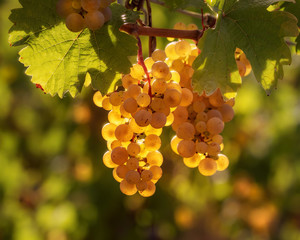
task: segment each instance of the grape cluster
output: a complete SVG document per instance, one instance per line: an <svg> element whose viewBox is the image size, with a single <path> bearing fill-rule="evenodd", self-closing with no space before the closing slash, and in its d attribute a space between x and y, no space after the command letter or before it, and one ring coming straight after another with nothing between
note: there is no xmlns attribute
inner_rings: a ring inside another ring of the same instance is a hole
<svg viewBox="0 0 300 240"><path fill-rule="evenodd" d="M82 30L87 27L91 30L97 30L101 28L105 23L111 19L112 13L109 6L114 0L59 0L57 3L56 8L58 15L65 19L65 22L68 29L73 32L78 32Z"/></svg>
<svg viewBox="0 0 300 240"><path fill-rule="evenodd" d="M208 176L212 175L217 171L225 170L228 166L229 162L227 157L221 153L223 146L223 139L220 134L224 128L224 123L229 121L233 118L234 112L232 108L234 104L234 99L225 102L219 89L209 96L193 92L191 81L194 71L191 65L200 52L196 45L181 39L168 44L164 50L155 50L151 56L145 59L144 65L139 63L132 66L129 74L122 76L122 86L115 91L104 96L99 92L95 93L93 101L96 105L109 111L108 118L109 123L105 124L102 129L102 136L107 142L108 151L103 155L103 161L106 166L113 169L113 176L120 184L120 190L127 195L134 195L137 191L141 195L147 197L153 195L156 189L155 184L162 176L162 170L163 156L159 151L161 144L160 135L164 126L171 126L177 135L172 139L171 144L173 151L183 157L184 164L190 167L198 167L201 174Z"/></svg>
<svg viewBox="0 0 300 240"><path fill-rule="evenodd" d="M122 88L125 90L119 90L102 97L99 91L94 96L94 102L98 105L109 111L108 118L109 122L102 129L102 136L107 142L107 146L109 151L104 154L103 160L105 165L110 168L114 168L113 173L115 179L120 182L120 188L123 193L127 195L133 195L138 191L141 195L147 197L153 195L156 189L155 184L162 175L162 171L161 166L163 162L163 156L159 151L161 144L160 136L163 127L171 125L173 121L173 115L171 112L174 108L181 104L183 97L182 91L178 82L180 75L175 71L170 71L169 66L163 61L167 58L165 52L161 50L156 50L150 58L145 59L145 65L149 74L149 79L146 74L143 67L139 64L133 65L129 74L123 76L122 81Z"/></svg>
<svg viewBox="0 0 300 240"><path fill-rule="evenodd" d="M232 107L234 103L234 100L224 101L219 88L212 95L208 96L204 94L200 96L195 92L191 104L185 107L177 107L174 113L174 120L172 127L176 134L171 141L171 149L177 154L183 157L183 161L185 165L191 168L197 167L200 173L205 176L210 176L216 173L216 171L223 171L228 167L229 163L228 158L221 153L223 146L223 137L220 135L224 128L224 123L231 121L234 115Z"/></svg>

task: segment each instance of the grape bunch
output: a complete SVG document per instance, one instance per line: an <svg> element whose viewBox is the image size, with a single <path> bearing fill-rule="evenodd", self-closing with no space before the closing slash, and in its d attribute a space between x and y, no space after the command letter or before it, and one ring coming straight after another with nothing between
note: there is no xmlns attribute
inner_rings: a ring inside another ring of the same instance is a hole
<svg viewBox="0 0 300 240"><path fill-rule="evenodd" d="M65 23L68 29L73 32L78 32L82 30L86 27L91 30L97 30L101 28L104 24L106 22L110 20L112 16L112 13L109 6L114 0L58 0L56 8L58 15L65 19Z"/></svg>
<svg viewBox="0 0 300 240"><path fill-rule="evenodd" d="M132 66L130 73L122 77L122 90L118 90L103 97L98 91L94 96L94 102L99 106L109 111L108 117L109 123L105 124L102 129L102 136L107 142L108 151L104 154L103 159L104 164L110 168L114 168L113 173L114 178L120 182L120 190L127 195L133 195L138 191L141 195L147 197L153 195L156 189L155 184L162 175L162 171L161 166L163 162L163 156L159 151L161 144L160 135L164 126L170 126L173 121L173 115L171 111L181 103L184 98L181 88L178 82L180 76L176 71L172 71L164 61L167 58L165 52L161 50L156 50L150 58L145 59L145 66L147 69L147 75L144 69L139 63Z"/></svg>
<svg viewBox="0 0 300 240"><path fill-rule="evenodd" d="M200 173L205 176L210 176L216 173L216 171L223 171L228 167L229 161L227 157L221 153L223 146L223 137L220 135L224 128L224 123L231 121L234 115L234 111L232 107L234 104L234 99L225 102L219 89L217 89L212 95L208 96L204 94L200 95L194 92L192 103L185 107L178 106L174 112L174 120L172 127L176 134L171 141L171 149L177 154L183 157L183 161L186 166L192 168L198 167Z"/></svg>
<svg viewBox="0 0 300 240"><path fill-rule="evenodd" d="M93 100L96 105L108 111L108 123L102 127L102 136L107 142L108 151L103 155L103 163L109 168L113 168L113 176L120 184L120 191L127 195L132 195L137 192L143 196L148 197L154 194L156 189L155 184L162 176L162 169L163 157L159 150L161 146L161 136L163 126L170 126L177 133L171 141L171 147L175 153L183 157L183 161L186 166L193 168L198 167L200 173L206 176L211 176L217 171L224 171L228 166L229 162L227 157L221 153L223 146L223 139L220 135L224 128L224 123L229 122L234 116L233 106L234 99L225 102L219 89L209 96L204 93L200 95L192 90L192 78L194 71L192 67L193 62L200 52L196 45L185 40L179 39L168 44L164 50L155 50L151 56L145 59L143 63L134 64L130 69L130 73L123 76L121 80L123 84L117 90L104 96L99 92L95 92Z"/></svg>

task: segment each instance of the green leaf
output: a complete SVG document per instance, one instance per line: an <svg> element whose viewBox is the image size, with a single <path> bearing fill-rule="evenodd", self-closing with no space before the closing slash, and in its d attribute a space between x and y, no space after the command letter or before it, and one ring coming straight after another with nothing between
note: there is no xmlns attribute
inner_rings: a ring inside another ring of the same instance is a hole
<svg viewBox="0 0 300 240"><path fill-rule="evenodd" d="M296 16L298 20L298 27L300 30L300 1L296 1L296 3L286 3L283 5L281 6L283 6L285 11L289 12ZM296 49L297 53L300 53L300 37L299 34L296 40Z"/></svg>
<svg viewBox="0 0 300 240"><path fill-rule="evenodd" d="M9 43L13 46L27 45L20 52L20 61L27 67L26 74L32 76L32 82L41 85L47 93L53 95L58 94L61 98L67 91L74 97L80 92L83 86L87 72L90 74L93 86L104 94L114 89L116 82L120 79L121 73L128 73L131 64L127 56L136 55L137 50L136 41L133 37L119 31L119 27L124 23L120 16L126 14L127 21L135 21L138 16L118 4L111 4L113 18L100 29L96 31L91 31L86 29L81 32L77 33L70 32L66 27L63 19L59 18L56 13L56 0L19 0L23 8L13 10L9 18L14 24L10 31Z"/></svg>
<svg viewBox="0 0 300 240"><path fill-rule="evenodd" d="M205 0L163 0L167 7L171 9L184 9L190 6L192 6L198 9L204 8L202 9L207 9L207 4L203 1Z"/></svg>
<svg viewBox="0 0 300 240"><path fill-rule="evenodd" d="M265 9L276 0L269 0L263 1L257 0L241 0L232 5L232 1L225 2L226 11L222 11L217 21L216 29L207 31L202 53L195 61L193 65L195 72L193 78L193 82L195 89L199 92L205 91L209 94L219 87L226 98L234 97L238 88L241 84L241 79L238 72L234 57L234 52L237 47L244 51L252 66L253 71L256 78L261 84L268 94L276 86L278 79L282 79L283 75L283 71L282 66L291 63L291 54L289 49L284 40L286 36L298 36L297 20L294 16L288 13L280 11L269 12ZM231 9L226 7L231 5Z"/></svg>

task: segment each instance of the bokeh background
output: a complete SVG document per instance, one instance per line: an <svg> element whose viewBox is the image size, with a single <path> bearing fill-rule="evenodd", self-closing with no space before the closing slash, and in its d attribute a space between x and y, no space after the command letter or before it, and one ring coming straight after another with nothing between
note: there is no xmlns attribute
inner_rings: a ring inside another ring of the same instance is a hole
<svg viewBox="0 0 300 240"><path fill-rule="evenodd" d="M300 240L300 56L294 56L292 65L285 68L285 79L278 84L278 89L268 97L253 77L253 74L243 79L243 85L238 94L235 107L236 116L233 121L227 124L223 133L225 145L224 153L230 158L230 168L211 177L200 176L197 169L188 169L176 155L172 153L169 142L173 134L170 128L164 129L162 151L165 158L163 166L163 178L158 182L156 194L147 200L137 195L130 197L124 196L119 189L119 184L112 178L112 171L103 165L102 156L106 149L106 144L100 134L101 128L107 120L107 113L93 105L92 98L94 91L88 86L76 100L66 95L63 99L46 95L32 83L24 73L25 69L18 61L18 49L9 47L7 32L11 25L7 18L11 9L19 6L16 0L0 0L0 240L125 240L130 239L169 240L174 239L183 240L268 240ZM171 28L178 21L201 24L200 19L193 19L153 5L154 26ZM162 49L168 40L158 39L158 47Z"/></svg>

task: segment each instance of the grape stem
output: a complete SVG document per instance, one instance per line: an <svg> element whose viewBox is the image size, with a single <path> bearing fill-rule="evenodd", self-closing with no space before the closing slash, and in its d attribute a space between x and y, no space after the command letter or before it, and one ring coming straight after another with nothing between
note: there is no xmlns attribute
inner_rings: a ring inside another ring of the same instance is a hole
<svg viewBox="0 0 300 240"><path fill-rule="evenodd" d="M151 99L152 97L151 81L149 73L146 66L144 62L142 50L142 44L139 36L136 31L135 33L132 34L136 37L137 40L138 50L137 58L138 56L138 64L140 64L143 68L147 78L148 86L149 84L148 94L150 97Z"/></svg>
<svg viewBox="0 0 300 240"><path fill-rule="evenodd" d="M124 23L120 28L120 30L126 32L131 35L145 36L162 37L178 38L185 39L191 39L197 42L198 42L201 37L202 37L205 30L181 30L171 29L159 28L155 28L144 26L140 26L134 23Z"/></svg>

